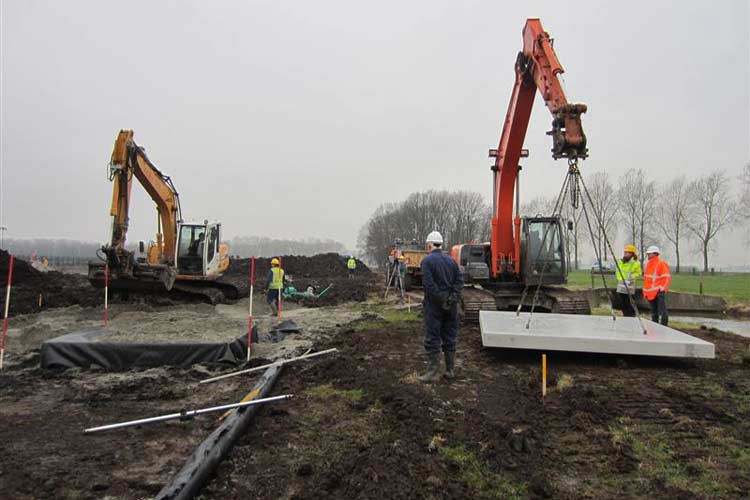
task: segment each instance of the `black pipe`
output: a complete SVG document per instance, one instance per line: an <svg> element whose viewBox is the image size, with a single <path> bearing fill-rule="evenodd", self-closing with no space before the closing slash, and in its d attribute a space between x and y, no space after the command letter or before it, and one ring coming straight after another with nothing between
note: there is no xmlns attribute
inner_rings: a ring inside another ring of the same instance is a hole
<svg viewBox="0 0 750 500"><path fill-rule="evenodd" d="M243 408L235 411L195 449L182 468L173 478L171 482L160 491L154 499L158 500L186 500L194 498L209 481L218 465L224 460L240 437L245 434L256 414L262 405ZM252 390L259 390L258 398L266 397L270 391L282 370L282 365L269 367L256 384Z"/></svg>

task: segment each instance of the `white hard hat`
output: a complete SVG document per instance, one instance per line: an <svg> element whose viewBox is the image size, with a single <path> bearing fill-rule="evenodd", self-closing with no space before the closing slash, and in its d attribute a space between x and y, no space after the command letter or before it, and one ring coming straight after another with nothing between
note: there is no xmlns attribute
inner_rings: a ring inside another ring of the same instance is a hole
<svg viewBox="0 0 750 500"><path fill-rule="evenodd" d="M427 236L426 243L442 244L443 242L443 238L441 234L437 231L433 231Z"/></svg>
<svg viewBox="0 0 750 500"><path fill-rule="evenodd" d="M656 253L656 254L660 254L661 252L658 246L653 246L648 247L646 251L647 254Z"/></svg>

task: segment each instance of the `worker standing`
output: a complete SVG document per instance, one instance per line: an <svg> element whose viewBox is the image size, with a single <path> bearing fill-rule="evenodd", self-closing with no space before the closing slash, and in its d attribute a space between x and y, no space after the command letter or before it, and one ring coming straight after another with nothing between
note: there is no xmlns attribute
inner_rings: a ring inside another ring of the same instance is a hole
<svg viewBox="0 0 750 500"><path fill-rule="evenodd" d="M625 245L623 257L617 260L617 277L617 292L623 315L627 317L635 317L636 311L633 306L634 302L634 295L636 288L636 280L642 275L641 266L637 256L637 249L633 244Z"/></svg>
<svg viewBox="0 0 750 500"><path fill-rule="evenodd" d="M271 261L271 267L267 275L265 283L266 295L266 299L271 311L274 316L278 314L278 304L280 292L283 288L284 280L284 271L280 267L280 262L278 258L273 258Z"/></svg>
<svg viewBox="0 0 750 500"><path fill-rule="evenodd" d="M646 264L644 276L643 295L649 302L651 311L652 321L659 322L663 325L668 325L668 314L666 300L666 295L671 279L670 268L668 263L660 258L660 249L656 246L650 246L646 251L648 260Z"/></svg>
<svg viewBox="0 0 750 500"><path fill-rule="evenodd" d="M353 278L354 272L356 268L356 261L352 254L351 256L350 254L348 261L347 262L348 275L349 279Z"/></svg>
<svg viewBox="0 0 750 500"><path fill-rule="evenodd" d="M440 379L440 352L443 351L446 365L445 376L448 380L455 378L454 368L455 362L456 341L459 325L458 306L463 285L463 277L456 262L449 256L442 253L441 248L443 241L442 235L436 231L432 231L426 240L430 254L425 257L421 264L422 277L424 288L424 298L423 305L425 333L424 345L428 358L428 365L426 373L418 378L424 382L433 382Z"/></svg>

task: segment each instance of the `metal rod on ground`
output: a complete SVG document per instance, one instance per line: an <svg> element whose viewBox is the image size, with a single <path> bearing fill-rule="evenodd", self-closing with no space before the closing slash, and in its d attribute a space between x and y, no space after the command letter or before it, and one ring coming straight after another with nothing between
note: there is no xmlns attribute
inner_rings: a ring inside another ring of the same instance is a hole
<svg viewBox="0 0 750 500"><path fill-rule="evenodd" d="M247 394L240 402L241 403L249 401L254 399L260 393L260 389L255 389ZM233 412L237 410L233 408L233 409L228 410L219 417L218 421L223 421L227 417Z"/></svg>
<svg viewBox="0 0 750 500"><path fill-rule="evenodd" d="M276 362L252 368L230 373L207 379L201 380L200 384L212 382L240 375L262 370L272 366L276 366L285 364L300 360L307 359L330 353L337 351L337 348L332 348L326 350L304 355L297 357L284 360L280 360Z"/></svg>
<svg viewBox="0 0 750 500"><path fill-rule="evenodd" d="M255 264L255 259L254 255L251 259L250 278L249 306L248 327L247 352L247 361L250 361L252 341L253 312L253 300L254 286Z"/></svg>
<svg viewBox="0 0 750 500"><path fill-rule="evenodd" d="M105 263L105 270L104 268L105 276L104 299L104 327L108 326L108 294L109 274L109 270L108 263Z"/></svg>
<svg viewBox="0 0 750 500"><path fill-rule="evenodd" d="M6 344L8 323L9 306L11 291L12 274L14 263L14 256L10 254L9 263L8 278L6 290L6 295L4 307L4 311L2 331L2 343L0 349L0 369L3 369L4 363L4 356Z"/></svg>
<svg viewBox="0 0 750 500"><path fill-rule="evenodd" d="M254 399L249 401L218 406L194 410L183 410L182 412L135 420L85 429L83 433L91 433L141 425L162 422L177 419L185 420L194 418L196 416L203 414L250 406L254 405L289 399L294 396L290 394L283 395L260 399Z"/></svg>
<svg viewBox="0 0 750 500"><path fill-rule="evenodd" d="M547 365L546 354L542 354L542 396L543 400L546 396L547 390Z"/></svg>

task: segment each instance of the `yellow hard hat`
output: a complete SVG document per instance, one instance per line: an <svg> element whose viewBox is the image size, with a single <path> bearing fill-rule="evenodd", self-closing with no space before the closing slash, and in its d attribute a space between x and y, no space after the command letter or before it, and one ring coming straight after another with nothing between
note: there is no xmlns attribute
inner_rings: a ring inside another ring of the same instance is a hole
<svg viewBox="0 0 750 500"><path fill-rule="evenodd" d="M624 250L625 252L629 252L635 254L637 253L637 249L634 244L629 244L625 246Z"/></svg>
<svg viewBox="0 0 750 500"><path fill-rule="evenodd" d="M277 258L273 258L271 261L271 265L276 265L277 267L280 263L279 259Z"/></svg>

